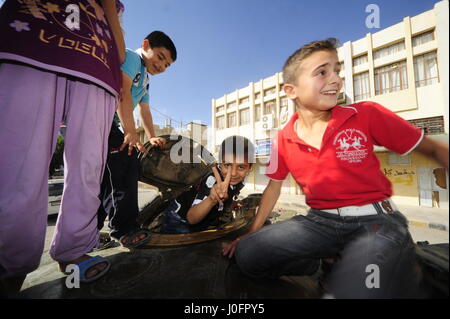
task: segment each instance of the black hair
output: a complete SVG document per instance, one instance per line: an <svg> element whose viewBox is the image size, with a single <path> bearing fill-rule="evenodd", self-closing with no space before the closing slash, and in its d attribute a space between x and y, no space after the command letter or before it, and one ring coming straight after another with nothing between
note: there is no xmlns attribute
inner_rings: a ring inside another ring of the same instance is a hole
<svg viewBox="0 0 450 319"><path fill-rule="evenodd" d="M255 162L254 157L255 159L255 149L253 143L248 139L246 137L234 135L226 138L221 144L219 152L219 157L220 161L223 161L226 154L232 154L239 157L243 155L245 160L250 164Z"/></svg>
<svg viewBox="0 0 450 319"><path fill-rule="evenodd" d="M171 55L173 62L175 62L177 58L177 51L173 41L170 39L171 38L161 31L152 31L145 39L149 41L150 47L150 48L154 48L163 47L167 49L171 54Z"/></svg>

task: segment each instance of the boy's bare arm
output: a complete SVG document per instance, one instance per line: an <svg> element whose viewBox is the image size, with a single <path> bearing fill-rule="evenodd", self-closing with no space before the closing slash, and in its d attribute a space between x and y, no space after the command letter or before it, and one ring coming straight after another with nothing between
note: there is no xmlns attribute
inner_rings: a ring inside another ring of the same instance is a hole
<svg viewBox="0 0 450 319"><path fill-rule="evenodd" d="M118 51L119 59L121 64L125 61L125 43L117 12L116 1L114 0L102 0L101 3L107 20L113 35Z"/></svg>
<svg viewBox="0 0 450 319"><path fill-rule="evenodd" d="M265 189L254 221L250 228L249 233L255 232L262 228L263 225L272 211L278 199L280 194L283 181L271 180L270 179L269 183Z"/></svg>
<svg viewBox="0 0 450 319"><path fill-rule="evenodd" d="M117 111L120 120L124 131L124 141L121 147L122 151L128 144L128 154L131 155L133 147L137 147L142 153L147 151L143 145L140 142L136 129L133 115L133 111L131 94L131 90L132 82L131 78L122 72L122 78L123 88L120 102Z"/></svg>
<svg viewBox="0 0 450 319"><path fill-rule="evenodd" d="M254 222L250 228L249 232L241 236L236 239L228 246L223 249L222 254L231 258L233 255L236 248L238 242L243 238L261 229L264 223L273 209L278 199L280 194L283 181L270 180L269 184L267 186L264 191Z"/></svg>
<svg viewBox="0 0 450 319"><path fill-rule="evenodd" d="M132 82L131 78L122 72L122 78L123 88L119 105L117 111L119 118L124 129L125 133L133 131L136 131L134 119L133 114L131 91Z"/></svg>
<svg viewBox="0 0 450 319"><path fill-rule="evenodd" d="M138 105L139 115L141 119L143 127L149 140L151 144L151 145L156 146L164 147L166 140L163 138L156 137L156 135L154 129L152 114L151 115L150 107L148 103L139 103Z"/></svg>
<svg viewBox="0 0 450 319"><path fill-rule="evenodd" d="M192 225L201 222L208 214L211 210L217 203L217 202L212 199L212 198L208 196L208 197L198 204L195 205L190 208L186 216L188 223Z"/></svg>
<svg viewBox="0 0 450 319"><path fill-rule="evenodd" d="M440 141L434 139L427 136L425 136L415 149L416 150L424 155L433 159L448 170L449 166L449 145Z"/></svg>
<svg viewBox="0 0 450 319"><path fill-rule="evenodd" d="M142 124L148 138L149 139L156 136L154 131L152 113L151 115L150 107L148 103L139 103L138 105L139 113L140 119L141 117Z"/></svg>

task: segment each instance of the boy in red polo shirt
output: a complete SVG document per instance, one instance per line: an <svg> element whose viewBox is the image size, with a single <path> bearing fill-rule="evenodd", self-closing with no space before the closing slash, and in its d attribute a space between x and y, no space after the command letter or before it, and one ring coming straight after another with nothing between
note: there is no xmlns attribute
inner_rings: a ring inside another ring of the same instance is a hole
<svg viewBox="0 0 450 319"><path fill-rule="evenodd" d="M288 97L296 103L297 111L274 140L271 158L266 174L271 180L264 192L256 218L249 232L224 249L223 254L230 257L235 253L236 261L242 272L253 277L277 277L283 275L310 275L306 273L314 259L340 257L327 280L327 290L334 298L379 298L418 297L418 279L413 242L409 233L407 220L398 210L390 198L392 194L391 183L380 170L380 164L373 150L375 145L381 145L394 152L404 155L415 150L435 160L448 169L448 145L432 140L421 131L389 110L374 102L363 102L345 106L335 105L343 82L339 76L340 67L336 47L337 39L328 39L310 43L297 50L286 62L283 69L284 89ZM279 197L282 184L288 173L292 174L305 193L307 203L311 208L306 216L296 216L292 219L262 228L264 223Z"/></svg>

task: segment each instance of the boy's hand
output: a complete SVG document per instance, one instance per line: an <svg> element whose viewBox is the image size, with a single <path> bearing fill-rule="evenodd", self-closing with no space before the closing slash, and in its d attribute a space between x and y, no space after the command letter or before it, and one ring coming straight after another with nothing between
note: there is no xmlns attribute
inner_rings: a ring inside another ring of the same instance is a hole
<svg viewBox="0 0 450 319"><path fill-rule="evenodd" d="M129 157L132 153L133 149L133 147L136 147L139 151L144 153L148 153L147 149L141 144L137 133L135 132L126 132L124 136L124 140L122 146L121 144L120 151L122 151L128 144L128 153Z"/></svg>
<svg viewBox="0 0 450 319"><path fill-rule="evenodd" d="M228 189L231 178L231 170L228 170L224 181L223 182L219 173L215 167L212 168L216 181L216 182L211 189L209 197L215 202L223 203L227 198L228 200Z"/></svg>
<svg viewBox="0 0 450 319"><path fill-rule="evenodd" d="M236 249L236 247L239 241L244 238L250 235L252 233L250 232L248 233L243 235L234 240L231 244L225 247L222 251L222 255L228 257L228 258L232 258Z"/></svg>
<svg viewBox="0 0 450 319"><path fill-rule="evenodd" d="M149 139L150 144L153 146L159 146L162 150L166 144L166 139L161 137L153 137Z"/></svg>

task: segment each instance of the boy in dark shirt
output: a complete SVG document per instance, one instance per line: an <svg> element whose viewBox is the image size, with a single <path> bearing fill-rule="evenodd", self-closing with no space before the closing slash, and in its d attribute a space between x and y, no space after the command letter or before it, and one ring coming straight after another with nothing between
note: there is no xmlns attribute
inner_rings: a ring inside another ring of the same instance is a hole
<svg viewBox="0 0 450 319"><path fill-rule="evenodd" d="M241 189L245 186L244 181L252 167L254 152L254 147L251 141L244 137L240 136L232 136L225 139L222 143L219 153L220 163L217 168L213 167L213 172L208 175L198 184L182 194L172 201L163 214L162 229L162 233L187 233L205 230L210 226L217 226L221 215L233 202L238 195Z"/></svg>

